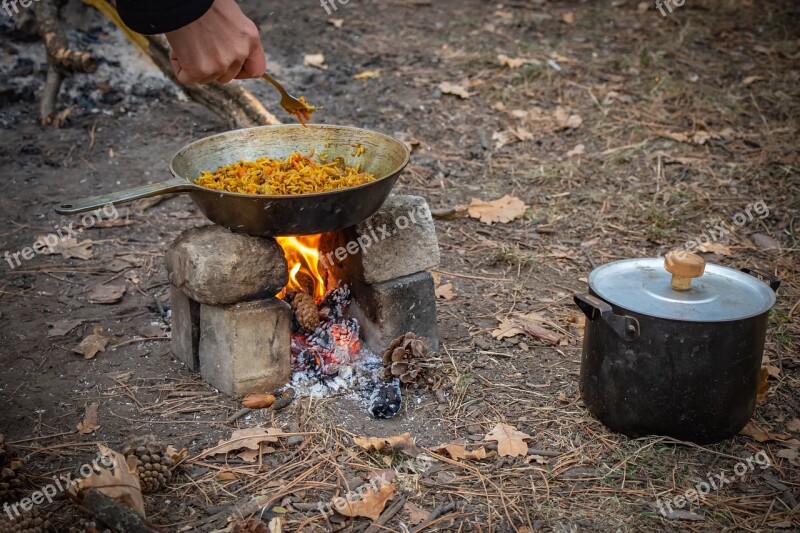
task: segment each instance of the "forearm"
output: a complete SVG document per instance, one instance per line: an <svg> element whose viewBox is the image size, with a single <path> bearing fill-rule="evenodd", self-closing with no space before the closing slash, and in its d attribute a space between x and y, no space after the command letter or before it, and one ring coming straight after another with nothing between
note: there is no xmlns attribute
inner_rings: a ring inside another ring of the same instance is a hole
<svg viewBox="0 0 800 533"><path fill-rule="evenodd" d="M117 0L117 8L122 19L130 28L137 32L149 35L174 31L196 21L208 11L214 0Z"/></svg>

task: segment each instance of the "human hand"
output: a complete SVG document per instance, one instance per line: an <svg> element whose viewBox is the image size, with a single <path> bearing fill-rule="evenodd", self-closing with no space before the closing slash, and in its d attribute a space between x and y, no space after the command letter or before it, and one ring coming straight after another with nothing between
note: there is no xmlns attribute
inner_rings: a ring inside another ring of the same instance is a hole
<svg viewBox="0 0 800 533"><path fill-rule="evenodd" d="M178 79L182 84L219 82L224 84L234 79L242 79L259 77L266 71L266 63L264 53L257 27L250 19L246 17L234 0L215 0L210 9L200 18L184 27L165 34L172 48L171 57L171 64Z"/></svg>

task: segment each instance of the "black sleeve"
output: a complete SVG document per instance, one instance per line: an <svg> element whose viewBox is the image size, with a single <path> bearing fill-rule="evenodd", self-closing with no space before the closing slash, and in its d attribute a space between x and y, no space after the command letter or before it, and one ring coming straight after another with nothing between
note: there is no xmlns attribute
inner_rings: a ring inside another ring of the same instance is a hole
<svg viewBox="0 0 800 533"><path fill-rule="evenodd" d="M193 22L206 13L212 4L214 0L117 0L117 6L119 14L126 25L136 32L148 35L163 33L176 30Z"/></svg>

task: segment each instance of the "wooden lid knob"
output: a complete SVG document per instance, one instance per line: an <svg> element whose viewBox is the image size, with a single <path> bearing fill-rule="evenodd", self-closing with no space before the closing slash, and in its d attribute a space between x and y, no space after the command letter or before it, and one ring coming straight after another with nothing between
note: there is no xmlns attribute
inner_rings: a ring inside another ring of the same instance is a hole
<svg viewBox="0 0 800 533"><path fill-rule="evenodd" d="M705 260L697 254L686 252L682 250L668 252L665 258L665 269L672 274L671 286L674 290L683 291L688 291L691 287L691 280L700 276L704 273L705 265Z"/></svg>

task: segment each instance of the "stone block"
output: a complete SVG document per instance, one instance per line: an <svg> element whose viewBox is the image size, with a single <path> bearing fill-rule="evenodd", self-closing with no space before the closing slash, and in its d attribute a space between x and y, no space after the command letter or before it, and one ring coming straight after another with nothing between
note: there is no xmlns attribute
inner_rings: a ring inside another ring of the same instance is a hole
<svg viewBox="0 0 800 533"><path fill-rule="evenodd" d="M199 361L202 378L221 391L232 396L240 396L257 392L270 392L287 384L291 377L291 307L277 297L226 306L201 305L200 315Z"/></svg>
<svg viewBox="0 0 800 533"><path fill-rule="evenodd" d="M190 229L182 233L171 245L166 254L166 264L170 282L192 299L202 304L217 306L274 296L285 286L288 280L288 269L283 251L274 239L253 237L234 233L220 226L215 225Z"/></svg>
<svg viewBox="0 0 800 533"><path fill-rule="evenodd" d="M369 218L344 233L344 244L335 249L322 254L326 264L340 263L347 273L349 279L358 279L367 284L376 284L427 270L439 265L440 255L434 222L428 205L422 197L406 195L390 196L379 211Z"/></svg>
<svg viewBox="0 0 800 533"><path fill-rule="evenodd" d="M361 325L364 342L374 352L380 355L388 346L391 341L403 334L411 332L428 338L431 351L437 351L439 346L434 279L429 272L422 272L371 285L363 284L353 284L354 297L350 310L350 316L356 318Z"/></svg>
<svg viewBox="0 0 800 533"><path fill-rule="evenodd" d="M187 296L177 287L171 286L170 292L171 312L171 348L175 356L185 364L191 371L200 371L198 350L200 331L200 304Z"/></svg>

